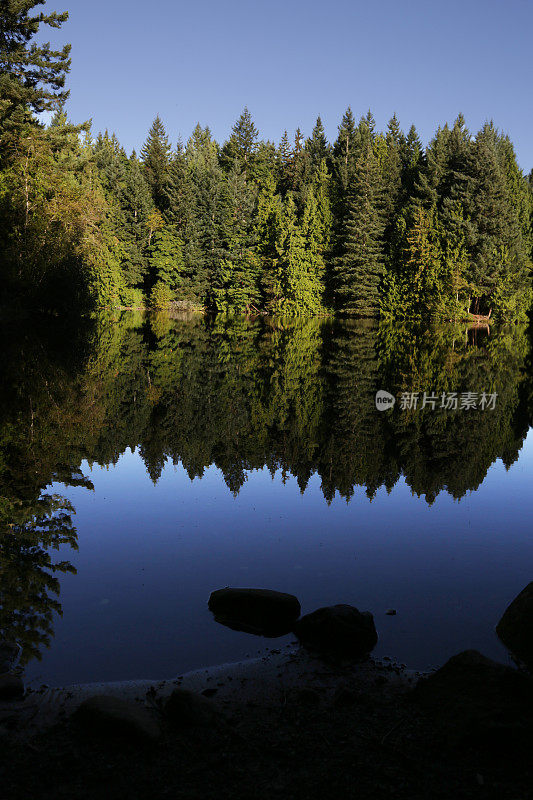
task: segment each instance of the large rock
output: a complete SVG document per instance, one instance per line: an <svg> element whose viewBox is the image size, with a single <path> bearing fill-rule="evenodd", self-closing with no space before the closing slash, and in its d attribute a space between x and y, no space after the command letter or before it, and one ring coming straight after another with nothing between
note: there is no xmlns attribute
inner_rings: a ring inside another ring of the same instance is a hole
<svg viewBox="0 0 533 800"><path fill-rule="evenodd" d="M148 741L155 741L160 735L160 727L150 710L110 695L96 695L82 702L73 715L76 722L85 730L98 736L109 736Z"/></svg>
<svg viewBox="0 0 533 800"><path fill-rule="evenodd" d="M303 645L323 653L329 653L336 655L359 658L368 654L376 645L378 638L372 614L368 612L361 612L353 606L341 604L329 607L321 608L301 618L294 626L294 632Z"/></svg>
<svg viewBox="0 0 533 800"><path fill-rule="evenodd" d="M518 660L522 661L529 669L533 671L533 583L531 581L513 601L506 610L497 626L496 630L499 637L504 644Z"/></svg>
<svg viewBox="0 0 533 800"><path fill-rule="evenodd" d="M495 662L476 651L469 650L452 657L443 667L427 677L421 678L412 693L413 699L430 712L442 725L448 740L455 743L477 746L489 746L496 751L506 751L531 742L533 727L533 682L529 677L513 668Z"/></svg>
<svg viewBox="0 0 533 800"><path fill-rule="evenodd" d="M301 611L300 603L296 597L292 595L267 589L239 588L231 588L227 587L213 592L210 597L208 605L215 617L216 621L233 629L270 637L282 636L290 632Z"/></svg>

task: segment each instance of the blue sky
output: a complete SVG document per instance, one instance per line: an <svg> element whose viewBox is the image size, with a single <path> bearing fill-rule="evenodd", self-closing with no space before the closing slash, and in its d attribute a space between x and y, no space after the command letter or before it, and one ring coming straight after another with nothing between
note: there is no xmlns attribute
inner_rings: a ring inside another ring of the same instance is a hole
<svg viewBox="0 0 533 800"><path fill-rule="evenodd" d="M299 125L307 136L320 113L329 139L333 140L345 108L350 104L357 118L371 108L381 129L395 110L405 130L413 121L425 143L439 124L453 120L461 110L473 132L489 118L512 137L521 167L528 172L533 166L533 127L531 34L533 27L533 3L529 0L428 0L368 2L333 0L328 4L309 0L271 0L267 3L209 0L182 2L159 0L137 5L125 0L47 0L46 10L68 10L71 17L60 32L46 38L73 43L69 114L76 123L92 117L94 130L114 130L127 150L140 147L155 114L160 113L173 144L180 134L185 141L196 123L209 124L217 140L224 141L245 104L249 107L262 136L278 142L285 128L292 134Z"/></svg>

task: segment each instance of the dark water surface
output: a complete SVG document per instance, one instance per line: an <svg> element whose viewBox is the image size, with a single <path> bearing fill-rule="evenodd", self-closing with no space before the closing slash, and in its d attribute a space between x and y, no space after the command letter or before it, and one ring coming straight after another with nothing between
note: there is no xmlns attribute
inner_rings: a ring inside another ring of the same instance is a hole
<svg viewBox="0 0 533 800"><path fill-rule="evenodd" d="M27 677L34 685L174 676L196 667L243 658L291 639L267 640L221 627L206 608L211 590L229 585L267 587L297 594L305 613L325 604L350 603L374 613L380 640L375 654L392 656L414 668L434 666L469 646L502 661L509 660L493 629L506 606L533 576L533 435L529 435L532 389L529 333L521 327L469 331L462 327L424 328L306 321L174 319L125 314L70 328L53 322L3 326L0 401L0 634L21 644ZM442 394L475 392L477 408L441 409ZM374 394L383 388L398 398L393 410L377 411ZM420 392L417 409L402 409L401 393ZM494 408L479 408L482 392L494 395ZM439 398L421 409L423 391Z"/></svg>

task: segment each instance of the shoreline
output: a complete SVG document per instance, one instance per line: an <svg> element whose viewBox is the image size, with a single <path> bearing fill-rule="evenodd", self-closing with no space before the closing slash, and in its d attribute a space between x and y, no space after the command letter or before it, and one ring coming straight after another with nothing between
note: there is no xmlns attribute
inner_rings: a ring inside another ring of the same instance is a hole
<svg viewBox="0 0 533 800"><path fill-rule="evenodd" d="M125 799L175 800L270 800L277 795L291 800L388 800L391 796L399 800L527 800L533 777L529 764L533 737L533 688L531 679L469 650L457 655L434 673L417 673L385 658L353 662L316 656L291 644L257 658L198 669L170 679L81 684L28 692L23 700L11 701L8 717L0 704L0 785L12 800L61 800Z"/></svg>
<svg viewBox="0 0 533 800"><path fill-rule="evenodd" d="M411 670L387 657L379 658L369 657L360 661L331 661L315 656L296 644L290 643L281 648L268 648L263 655L235 662L221 663L192 670L176 677L88 683L42 688L27 688L22 699L0 702L0 727L6 710L16 721L13 731L17 739L26 739L69 718L84 700L97 695L109 695L144 706L167 700L174 689L178 688L211 698L216 706L256 705L266 708L280 705L287 694L311 690L330 700L348 682L366 694L378 691L383 697L384 692L402 693L413 688L419 678L428 673Z"/></svg>

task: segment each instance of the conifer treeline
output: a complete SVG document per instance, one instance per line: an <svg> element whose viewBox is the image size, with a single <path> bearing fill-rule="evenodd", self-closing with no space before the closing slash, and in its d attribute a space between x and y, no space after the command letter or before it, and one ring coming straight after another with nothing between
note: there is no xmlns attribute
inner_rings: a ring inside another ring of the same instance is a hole
<svg viewBox="0 0 533 800"><path fill-rule="evenodd" d="M31 76L41 71L42 94L36 92L34 78L23 80L28 44L16 35L10 57L2 60L0 116L0 243L5 253L3 291L51 305L201 307L211 311L241 313L317 314L332 310L364 316L373 315L463 317L469 313L521 317L530 308L533 199L533 171L527 180L519 169L511 141L489 122L472 137L461 114L452 126L441 127L424 149L413 125L405 135L394 115L383 133L377 132L370 112L357 123L350 109L344 114L334 144L327 142L320 116L307 140L298 128L293 143L285 131L278 146L261 138L246 108L221 147L207 128L197 125L187 142L172 148L160 117L156 117L140 154L127 155L114 134L91 135L89 126L71 126L61 105L49 127L38 125L32 112L49 109L66 99L61 80L68 69L68 49L33 59ZM2 24L20 32L34 2L8 0ZM41 20L57 27L64 17L55 15ZM33 82L33 94L21 90Z"/></svg>

